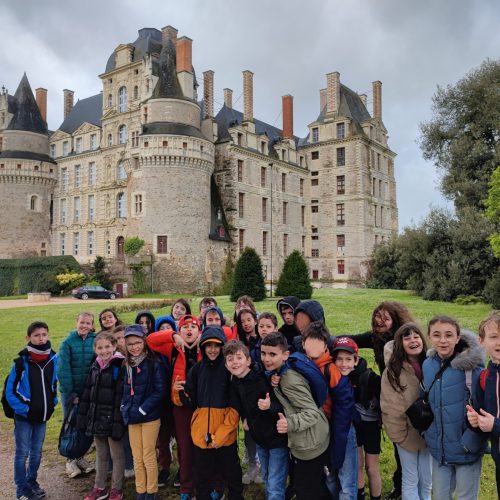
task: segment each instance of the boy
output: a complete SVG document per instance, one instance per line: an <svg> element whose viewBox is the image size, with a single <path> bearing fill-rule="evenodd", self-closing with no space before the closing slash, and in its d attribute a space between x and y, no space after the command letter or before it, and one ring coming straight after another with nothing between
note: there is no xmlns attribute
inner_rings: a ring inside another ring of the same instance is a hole
<svg viewBox="0 0 500 500"><path fill-rule="evenodd" d="M294 311L295 324L300 334L296 336L290 346L292 352L299 352L304 353L303 346L303 340L302 335L304 334L305 330L309 324L315 321L319 321L326 325L326 322L323 308L319 302L314 300L305 300L300 302ZM328 348L332 345L336 337L330 336L328 342Z"/></svg>
<svg viewBox="0 0 500 500"><path fill-rule="evenodd" d="M227 484L229 492L228 498L236 500L243 499L242 473L236 444L239 416L235 402L230 401L230 375L225 366L222 348L225 342L225 336L220 327L205 327L200 340L200 347L202 351L202 360L191 369L188 375L184 390L180 394L185 402L195 408L192 419L191 436L195 447L196 479L196 498L200 500L219 499L223 497L223 492L215 488L214 478L220 475Z"/></svg>
<svg viewBox="0 0 500 500"><path fill-rule="evenodd" d="M248 349L241 341L233 340L225 345L223 351L227 368L232 375L231 384L231 389L238 403L238 410L257 446L257 452L260 460L262 477L266 485L266 499L271 500L279 500L285 498L286 482L288 471L288 451L286 435L277 432L278 413L283 412L283 408L277 399L265 375L257 366L251 367L251 360Z"/></svg>
<svg viewBox="0 0 500 500"><path fill-rule="evenodd" d="M261 345L262 339L271 333L276 332L278 324L276 315L272 313L268 312L264 312L259 315L257 323L257 327L259 335L259 339L251 351L250 354L252 361L261 367L262 366L261 357Z"/></svg>
<svg viewBox="0 0 500 500"><path fill-rule="evenodd" d="M329 388L329 397L323 408L330 421L330 473L327 479L327 484L334 498L357 498L357 457L356 434L352 422L354 407L354 396L352 387L347 377L343 376L333 361L327 346L330 335L324 324L320 320L310 324L306 329L303 336L304 349L307 356L316 364L327 380Z"/></svg>
<svg viewBox="0 0 500 500"><path fill-rule="evenodd" d="M300 335L300 331L296 328L294 313L296 308L300 302L300 299L294 296L287 296L277 302L277 309L283 321L283 325L277 330L284 335L290 345L292 344L294 337Z"/></svg>
<svg viewBox="0 0 500 500"><path fill-rule="evenodd" d="M16 499L21 500L37 500L45 497L45 492L39 485L37 481L37 474L40 463L47 422L50 418L57 403L57 382L56 375L57 357L48 338L49 332L47 324L38 321L30 324L27 330L27 346L19 352L19 356L14 362L6 383L6 399L14 413L14 435L15 443L14 476L16 487Z"/></svg>
<svg viewBox="0 0 500 500"><path fill-rule="evenodd" d="M82 312L77 317L76 330L70 332L61 344L58 355L57 374L59 385L63 415L66 416L72 405L77 404L83 392L87 376L94 358L93 344L96 334L94 330L94 315L89 312ZM66 472L71 479L83 473L89 473L94 469L84 457L74 460L66 460Z"/></svg>
<svg viewBox="0 0 500 500"><path fill-rule="evenodd" d="M499 449L500 427L500 418L497 417L500 407L498 400L500 396L499 388L500 378L500 311L492 311L488 317L481 322L479 329L479 337L481 345L484 347L490 359L488 366L481 374L478 387L475 392L477 401L477 406L476 410L470 405L467 406L467 414L468 420L471 426L480 430L485 433L489 433L491 440L491 452L496 468L496 481L498 498L500 498L500 453Z"/></svg>
<svg viewBox="0 0 500 500"><path fill-rule="evenodd" d="M284 413L278 412L277 432L281 434L288 434L288 444L292 457L295 493L298 500L319 499L329 499L330 495L325 483L325 467L329 467L329 457L328 453L329 439L329 426L327 418L322 409L318 408L313 398L309 384L305 378L297 372L290 368L287 362L289 355L288 345L284 336L280 333L271 333L262 340L261 349L261 358L268 377L277 374L280 378L279 385L273 389L284 409Z"/></svg>
<svg viewBox="0 0 500 500"><path fill-rule="evenodd" d="M205 309L205 313L203 319L203 328L207 326L220 326L224 333L227 341L237 339L237 334L233 333L232 329L225 325L225 319L221 309L216 306L211 306Z"/></svg>
<svg viewBox="0 0 500 500"><path fill-rule="evenodd" d="M212 297L203 297L200 302L199 307L199 314L198 318L201 324L202 323L203 323L206 313L207 309L215 307L218 305L216 299Z"/></svg>
<svg viewBox="0 0 500 500"><path fill-rule="evenodd" d="M332 356L335 364L343 375L348 377L354 389L355 407L354 424L358 449L358 499L364 499L364 467L366 467L369 483L370 494L372 500L380 499L381 493L381 481L379 463L381 427L380 394L381 380L380 376L368 368L366 360L358 356L359 349L355 341L347 337L339 337L333 343ZM346 481L346 471L341 471L339 477L343 488L342 481Z"/></svg>
<svg viewBox="0 0 500 500"><path fill-rule="evenodd" d="M189 370L201 359L201 352L198 346L198 342L200 334L200 325L197 317L192 315L184 315L179 321L179 333L172 331L161 331L153 333L147 337L147 344L150 349L165 356L171 364L171 371L172 377L170 391L170 397L173 404L172 411L173 424L177 446L180 475L180 493L183 500L189 500L194 492L192 472L193 466L193 445L191 439L191 419L193 415L193 409L184 403L179 392L183 390ZM170 438L168 422L168 409L166 409L164 422L160 430L160 464L162 468L160 475L160 484L166 484L167 478L167 472L170 465L168 458L168 449L170 442Z"/></svg>

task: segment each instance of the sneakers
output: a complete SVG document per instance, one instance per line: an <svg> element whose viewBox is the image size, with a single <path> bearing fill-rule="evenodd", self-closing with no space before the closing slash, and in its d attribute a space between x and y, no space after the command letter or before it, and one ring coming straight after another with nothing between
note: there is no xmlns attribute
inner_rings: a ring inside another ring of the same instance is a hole
<svg viewBox="0 0 500 500"><path fill-rule="evenodd" d="M16 496L16 500L37 500L41 497L39 497L33 492L31 491L26 491L26 492L18 496Z"/></svg>
<svg viewBox="0 0 500 500"><path fill-rule="evenodd" d="M109 500L122 500L123 498L123 491L115 488L112 488L110 491Z"/></svg>
<svg viewBox="0 0 500 500"><path fill-rule="evenodd" d="M76 460L67 460L66 465L66 472L69 478L73 478L79 476L82 472L80 468L78 467L77 462Z"/></svg>
<svg viewBox="0 0 500 500"><path fill-rule="evenodd" d="M83 457L80 458L76 460L76 464L82 472L86 474L91 472L94 470L94 466L93 466Z"/></svg>
<svg viewBox="0 0 500 500"><path fill-rule="evenodd" d="M34 494L40 499L44 498L46 495L46 494L45 490L42 489L38 483L38 482L34 481L36 482L30 483L29 482L29 486Z"/></svg>
<svg viewBox="0 0 500 500"><path fill-rule="evenodd" d="M101 488L93 487L91 491L87 494L84 500L104 500L108 498L109 494L108 490L105 488Z"/></svg>
<svg viewBox="0 0 500 500"><path fill-rule="evenodd" d="M158 479L158 487L163 487L167 485L170 475L169 471L167 470L162 469L159 474Z"/></svg>
<svg viewBox="0 0 500 500"><path fill-rule="evenodd" d="M173 485L175 487L180 487L181 483L180 480L180 471L178 470L174 478Z"/></svg>
<svg viewBox="0 0 500 500"><path fill-rule="evenodd" d="M125 469L124 472L124 477L125 479L129 479L135 477L135 473L134 469Z"/></svg>
<svg viewBox="0 0 500 500"><path fill-rule="evenodd" d="M264 483L260 475L260 469L258 465L256 464L250 464L246 472L243 474L242 479L242 483L247 485L251 483L252 482L260 484Z"/></svg>

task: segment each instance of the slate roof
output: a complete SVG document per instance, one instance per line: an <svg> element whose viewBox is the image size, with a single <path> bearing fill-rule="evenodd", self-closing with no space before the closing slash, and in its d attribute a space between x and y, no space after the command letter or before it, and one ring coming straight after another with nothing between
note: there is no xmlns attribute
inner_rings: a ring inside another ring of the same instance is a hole
<svg viewBox="0 0 500 500"><path fill-rule="evenodd" d="M203 135L198 129L193 126L185 124L178 123L164 122L152 122L143 125L142 133L143 135L156 134L164 134L181 135L194 137L202 139L206 139Z"/></svg>
<svg viewBox="0 0 500 500"><path fill-rule="evenodd" d="M39 161L47 162L52 163L56 163L54 159L52 159L49 155L41 154L25 151L4 150L0 152L0 159L23 159Z"/></svg>
<svg viewBox="0 0 500 500"><path fill-rule="evenodd" d="M16 91L12 105L14 114L6 130L18 130L47 135L48 133L47 127L42 118L37 104L28 80L26 74L24 74Z"/></svg>
<svg viewBox="0 0 500 500"><path fill-rule="evenodd" d="M71 134L76 130L85 122L91 123L100 127L101 126L102 104L102 92L93 96L83 99L77 101L72 110L67 116L58 129Z"/></svg>

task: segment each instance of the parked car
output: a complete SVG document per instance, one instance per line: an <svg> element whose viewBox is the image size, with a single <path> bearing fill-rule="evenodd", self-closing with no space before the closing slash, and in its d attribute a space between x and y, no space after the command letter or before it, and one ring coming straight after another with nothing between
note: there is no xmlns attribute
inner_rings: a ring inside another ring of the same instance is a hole
<svg viewBox="0 0 500 500"><path fill-rule="evenodd" d="M86 300L90 298L105 299L114 299L119 297L119 293L115 291L107 289L101 286L95 285L90 285L86 286L82 286L78 288L72 290L72 295L76 298Z"/></svg>

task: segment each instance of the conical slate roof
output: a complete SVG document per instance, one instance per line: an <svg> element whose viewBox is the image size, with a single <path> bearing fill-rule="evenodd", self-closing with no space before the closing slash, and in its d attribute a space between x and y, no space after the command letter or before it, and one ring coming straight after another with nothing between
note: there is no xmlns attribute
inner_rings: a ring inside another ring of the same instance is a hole
<svg viewBox="0 0 500 500"><path fill-rule="evenodd" d="M171 39L164 42L160 55L159 62L159 71L158 73L159 79L151 97L154 98L174 98L183 99L184 97L182 90L178 81L176 70L176 49Z"/></svg>
<svg viewBox="0 0 500 500"><path fill-rule="evenodd" d="M23 76L14 96L14 114L6 130L17 130L37 133L47 135L48 131L47 127L42 118L25 72Z"/></svg>

